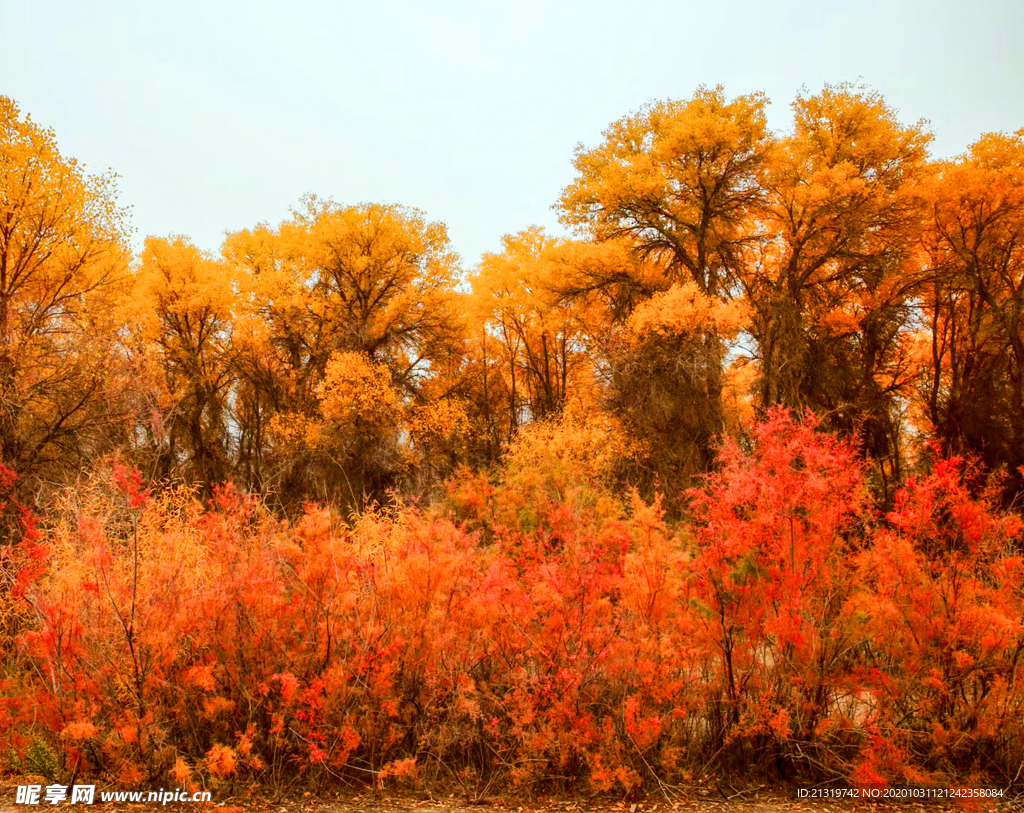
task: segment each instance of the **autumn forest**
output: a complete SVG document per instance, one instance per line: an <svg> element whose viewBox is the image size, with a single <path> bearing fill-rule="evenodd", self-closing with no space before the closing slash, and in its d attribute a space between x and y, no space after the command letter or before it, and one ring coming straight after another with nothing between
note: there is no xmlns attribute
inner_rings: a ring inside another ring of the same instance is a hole
<svg viewBox="0 0 1024 813"><path fill-rule="evenodd" d="M150 237L133 252L128 211L112 176L91 175L11 99L0 100L0 773L137 786L456 789L474 798L496 791L670 793L738 772L776 782L1013 786L1024 778L1024 133L983 135L957 159L934 158L927 123L905 123L875 90L847 83L797 95L786 133L768 128L765 97L700 87L689 99L653 103L610 124L599 143L577 147L574 178L554 204L570 238L523 227L473 268L462 264L443 225L413 207L305 196L286 219L227 234L219 255L201 251L184 236Z"/></svg>

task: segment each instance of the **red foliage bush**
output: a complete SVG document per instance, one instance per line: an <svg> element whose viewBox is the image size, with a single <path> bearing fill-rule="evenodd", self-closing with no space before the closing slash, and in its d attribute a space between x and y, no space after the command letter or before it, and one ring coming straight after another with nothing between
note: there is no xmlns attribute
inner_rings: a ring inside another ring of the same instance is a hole
<svg viewBox="0 0 1024 813"><path fill-rule="evenodd" d="M723 450L720 470L693 497L697 554L690 566L692 577L691 601L702 653L704 705L715 740L758 759L774 759L785 773L794 759L813 759L827 770L841 770L842 757L835 751L845 737L844 711L857 691L852 679L860 631L848 612L848 601L856 586L855 553L864 546L869 512L862 471L850 446L818 431L815 419L809 415L802 421L777 410L756 428L753 451L747 455L730 443Z"/></svg>
<svg viewBox="0 0 1024 813"><path fill-rule="evenodd" d="M41 540L34 517L28 509L18 501L15 492L17 477L13 470L0 463L0 750L8 751L27 748L32 743L17 722L35 710L22 691L22 677L29 667L20 656L17 645L18 640L31 626L33 618L34 594L47 565L48 550Z"/></svg>
<svg viewBox="0 0 1024 813"><path fill-rule="evenodd" d="M575 785L626 792L657 782L680 782L735 765L790 777L813 775L867 782L936 781L1014 773L1020 760L1021 690L1016 666L1024 643L1020 521L969 495L955 460L907 487L889 517L874 517L854 450L817 430L814 420L775 411L758 427L750 452L726 445L717 472L691 495L690 520L673 532L658 503L620 502L595 479L558 467L557 489L546 485L543 458L495 485L467 475L452 487L449 516L397 506L346 521L314 505L294 525L274 517L251 498L224 488L204 508L185 491L151 492L129 471L85 482L58 504L45 536L50 568L31 567L33 623L17 632L4 689L4 741L24 767L32 748L52 754L55 775L93 772L125 782L229 783L235 781L459 784L474 790L512 782L526 788ZM25 561L40 561L41 541Z"/></svg>
<svg viewBox="0 0 1024 813"><path fill-rule="evenodd" d="M1020 556L1021 520L997 510L998 491L972 497L965 483L970 470L958 459L939 461L929 476L911 481L898 495L896 506L857 561L859 595L852 603L863 637L864 695L862 712L874 735L855 771L866 781L918 780L930 772L938 782L959 775L980 776L994 771L1013 779L1024 756L1021 747L1024 695L1017 672L1024 641L1024 561ZM898 742L904 759L887 770L879 769L878 750L890 750Z"/></svg>

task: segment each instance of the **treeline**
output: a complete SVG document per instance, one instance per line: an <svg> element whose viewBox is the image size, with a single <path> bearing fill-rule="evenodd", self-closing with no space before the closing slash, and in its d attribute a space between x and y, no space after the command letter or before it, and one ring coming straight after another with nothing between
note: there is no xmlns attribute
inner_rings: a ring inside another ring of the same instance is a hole
<svg viewBox="0 0 1024 813"><path fill-rule="evenodd" d="M609 126L600 145L576 151L576 177L557 203L573 239L526 228L465 270L441 225L401 205L343 205L309 195L287 221L230 234L216 257L180 237L152 238L132 257L112 178L90 176L10 100L0 97L0 682L0 762L64 778L84 770L130 782L318 779L405 776L481 789L508 782L629 790L695 781L739 764L777 776L875 781L1019 780L1021 688L1016 666L1024 644L1017 503L1024 486L1024 133L984 136L957 160L933 161L925 124L904 125L876 92L844 84L795 99L789 133L768 130L762 94L727 100L721 88L650 106Z"/></svg>
<svg viewBox="0 0 1024 813"><path fill-rule="evenodd" d="M577 177L558 202L564 219L581 237L556 240L533 228L505 238L503 249L467 273L449 244L444 227L409 208L371 204L346 207L310 196L289 220L228 235L220 257L207 256L181 237L149 238L140 257L131 257L110 179L92 178L57 152L54 137L3 100L3 218L0 247L0 455L30 489L64 481L111 453L152 480L195 483L203 493L228 480L289 510L311 497L360 506L393 490L430 495L455 468L495 466L520 426L577 409L615 419L636 449L623 463L623 482L639 485L647 499L660 490L674 510L681 492L712 467L721 436L747 434L753 419L774 405L816 412L825 427L855 440L883 504L934 443L943 454L971 455L1008 477L1006 500L1020 493L1024 460L1024 285L1021 268L1024 136L986 135L955 161L931 161L924 125L903 125L876 93L841 85L795 99L790 134L769 132L761 94L727 100L721 90L700 90L688 101L655 104L610 126L599 146L577 151Z"/></svg>

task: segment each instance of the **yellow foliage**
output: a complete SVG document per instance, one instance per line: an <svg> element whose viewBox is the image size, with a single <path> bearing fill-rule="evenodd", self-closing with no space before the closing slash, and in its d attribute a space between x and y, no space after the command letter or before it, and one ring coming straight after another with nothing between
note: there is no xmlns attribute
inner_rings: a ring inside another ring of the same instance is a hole
<svg viewBox="0 0 1024 813"><path fill-rule="evenodd" d="M240 398L236 400L240 447L249 455L243 464L261 470L264 479L285 483L286 496L302 496L312 490L357 502L372 491L377 498L394 482L407 460L400 433L406 400L425 401L425 391L447 391L448 386L434 387L436 381L458 373L463 339L464 295L457 290L461 280L458 256L451 250L445 225L429 221L416 209L378 204L344 206L308 195L293 216L276 227L264 225L228 236L222 252L238 276L239 305L236 323Z"/></svg>
<svg viewBox="0 0 1024 813"><path fill-rule="evenodd" d="M703 295L694 283L674 284L667 291L656 294L638 306L629 319L630 338L637 343L661 338L710 333L721 337L732 338L742 329L748 318L748 311L744 302L737 300L725 302Z"/></svg>
<svg viewBox="0 0 1024 813"><path fill-rule="evenodd" d="M126 303L130 324L138 319L152 340L165 340L169 332L176 333L179 341L189 341L193 352L201 350L215 324L231 320L235 299L228 267L199 251L184 237L165 239L151 237L146 239L133 290Z"/></svg>
<svg viewBox="0 0 1024 813"><path fill-rule="evenodd" d="M485 254L471 280L472 290L468 304L470 313L483 330L485 337L497 344L509 395L508 410L515 415L526 404L532 416L539 418L555 412L573 395L580 395L593 379L587 372L594 360L587 348L589 327L593 321L590 304L583 298L566 299L560 290L568 275L571 258L569 244L546 236L541 228L533 227L517 234L504 236L501 254Z"/></svg>
<svg viewBox="0 0 1024 813"><path fill-rule="evenodd" d="M0 457L24 475L46 462L61 459L87 442L90 429L115 418L128 383L123 379L116 348L118 326L113 318L113 302L124 279L128 256L122 210L117 207L113 177L89 177L75 160L60 156L54 134L24 117L11 99L0 95L0 365Z"/></svg>
<svg viewBox="0 0 1024 813"><path fill-rule="evenodd" d="M109 489L109 470L99 469L90 479L83 479L60 492L54 500L51 521L45 531L45 539L51 550L51 566L47 581L55 594L76 594L84 583L95 585L97 599L104 604L120 605L131 592L133 583L162 580L169 573L198 584L218 576L198 527L198 517L202 509L192 489L184 486L168 487L149 497L140 510L126 504L124 495ZM111 555L111 550L131 544L137 551L137 572L135 558Z"/></svg>
<svg viewBox="0 0 1024 813"><path fill-rule="evenodd" d="M710 90L701 86L690 100L658 102L609 126L602 144L593 149L578 148L574 163L579 177L564 191L560 202L563 223L589 228L598 239L625 238L634 242L646 256L662 257L667 266L683 271L708 294L720 294L726 277L736 270L736 258L749 226L744 216L760 195L752 181L772 143L765 116L767 100L760 92L727 101L722 87Z"/></svg>
<svg viewBox="0 0 1024 813"><path fill-rule="evenodd" d="M754 427L757 416L755 406L755 385L760 372L757 364L746 359L726 367L722 393L723 411L730 430L737 432Z"/></svg>
<svg viewBox="0 0 1024 813"><path fill-rule="evenodd" d="M505 461L506 477L512 481L546 479L558 492L582 484L608 484L624 463L644 456L645 450L642 442L629 438L615 420L606 413L587 412L570 408L554 419L532 423L521 428L507 450Z"/></svg>
<svg viewBox="0 0 1024 813"><path fill-rule="evenodd" d="M262 226L230 235L224 244L224 256L240 270L239 287L252 315L264 323L263 333L307 345L314 360L323 359L333 351L358 351L391 361L415 365L430 357L431 352L408 355L410 347L428 348L457 327L454 290L459 277L459 257L451 250L444 224L427 222L420 211L403 207L372 204L348 207L308 195L301 210L275 230ZM292 365L296 359L281 359Z"/></svg>
<svg viewBox="0 0 1024 813"><path fill-rule="evenodd" d="M312 416L296 412L278 412L269 420L268 433L275 443L285 448L310 451L325 450L347 445L355 436L374 437L397 429L403 418L403 409L398 394L391 384L391 374L385 366L368 361L360 352L333 353L327 364L324 376L314 389L318 399L319 415Z"/></svg>
<svg viewBox="0 0 1024 813"><path fill-rule="evenodd" d="M316 388L323 417L341 426L354 428L363 427L374 429L392 428L398 425L401 415L401 406L397 394L391 385L391 376L387 368L382 365L372 363L359 353L348 352L333 354L328 362L323 380Z"/></svg>
<svg viewBox="0 0 1024 813"><path fill-rule="evenodd" d="M378 505L369 505L352 520L351 529L351 540L358 558L364 561L386 561L392 552L400 548L407 540L408 530L401 514Z"/></svg>
<svg viewBox="0 0 1024 813"><path fill-rule="evenodd" d="M324 427L321 421L296 412L281 412L273 415L269 421L268 430L268 436L278 444L288 448L314 450L321 446L324 441Z"/></svg>
<svg viewBox="0 0 1024 813"><path fill-rule="evenodd" d="M459 403L447 398L442 398L424 405L415 411L408 427L414 442L425 447L462 445L470 431L470 424L464 407Z"/></svg>
<svg viewBox="0 0 1024 813"><path fill-rule="evenodd" d="M829 257L879 249L906 225L915 208L901 190L924 173L930 136L923 123L904 127L879 94L848 84L826 87L816 96L798 96L793 105L795 121L794 133L773 152L760 180L769 193L770 203L766 211L786 243L799 248L802 260L823 264ZM830 274L824 273L806 280L819 283Z"/></svg>
<svg viewBox="0 0 1024 813"><path fill-rule="evenodd" d="M0 291L0 303L14 294L47 310L63 298L111 281L111 274L122 270L125 257L123 211L116 206L113 178L87 177L76 160L60 156L53 132L35 125L29 117L21 118L19 109L10 98L0 95L0 195L4 226L0 231L0 253L4 258L6 271ZM10 328L11 324L0 324L0 328Z"/></svg>

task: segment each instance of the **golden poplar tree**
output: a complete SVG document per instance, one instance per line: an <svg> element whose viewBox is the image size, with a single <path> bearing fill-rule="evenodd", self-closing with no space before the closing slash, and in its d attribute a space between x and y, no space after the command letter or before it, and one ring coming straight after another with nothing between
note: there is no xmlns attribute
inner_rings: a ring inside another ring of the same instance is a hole
<svg viewBox="0 0 1024 813"><path fill-rule="evenodd" d="M224 254L239 271L243 314L239 340L244 412L239 415L240 446L248 457L239 462L250 471L252 480L285 493L300 494L307 490L358 502L394 484L403 464L397 444L400 416L362 425L361 441L319 445L326 433L340 440L330 405L351 396L345 390L370 381L379 395L381 370L396 394L386 398L394 409L404 408L454 353L461 352L462 325L454 291L459 277L459 257L451 250L444 224L428 222L418 210L375 204L346 207L310 196L301 210L276 228L262 226L229 236ZM357 362L367 375L341 375L341 367Z"/></svg>
<svg viewBox="0 0 1024 813"><path fill-rule="evenodd" d="M50 465L78 462L108 445L110 432L116 434L124 413L118 397L121 378L115 326L111 322L114 289L126 272L128 260L122 210L117 207L113 179L88 175L76 161L59 154L54 133L35 124L8 97L0 97L0 458L26 476Z"/></svg>

